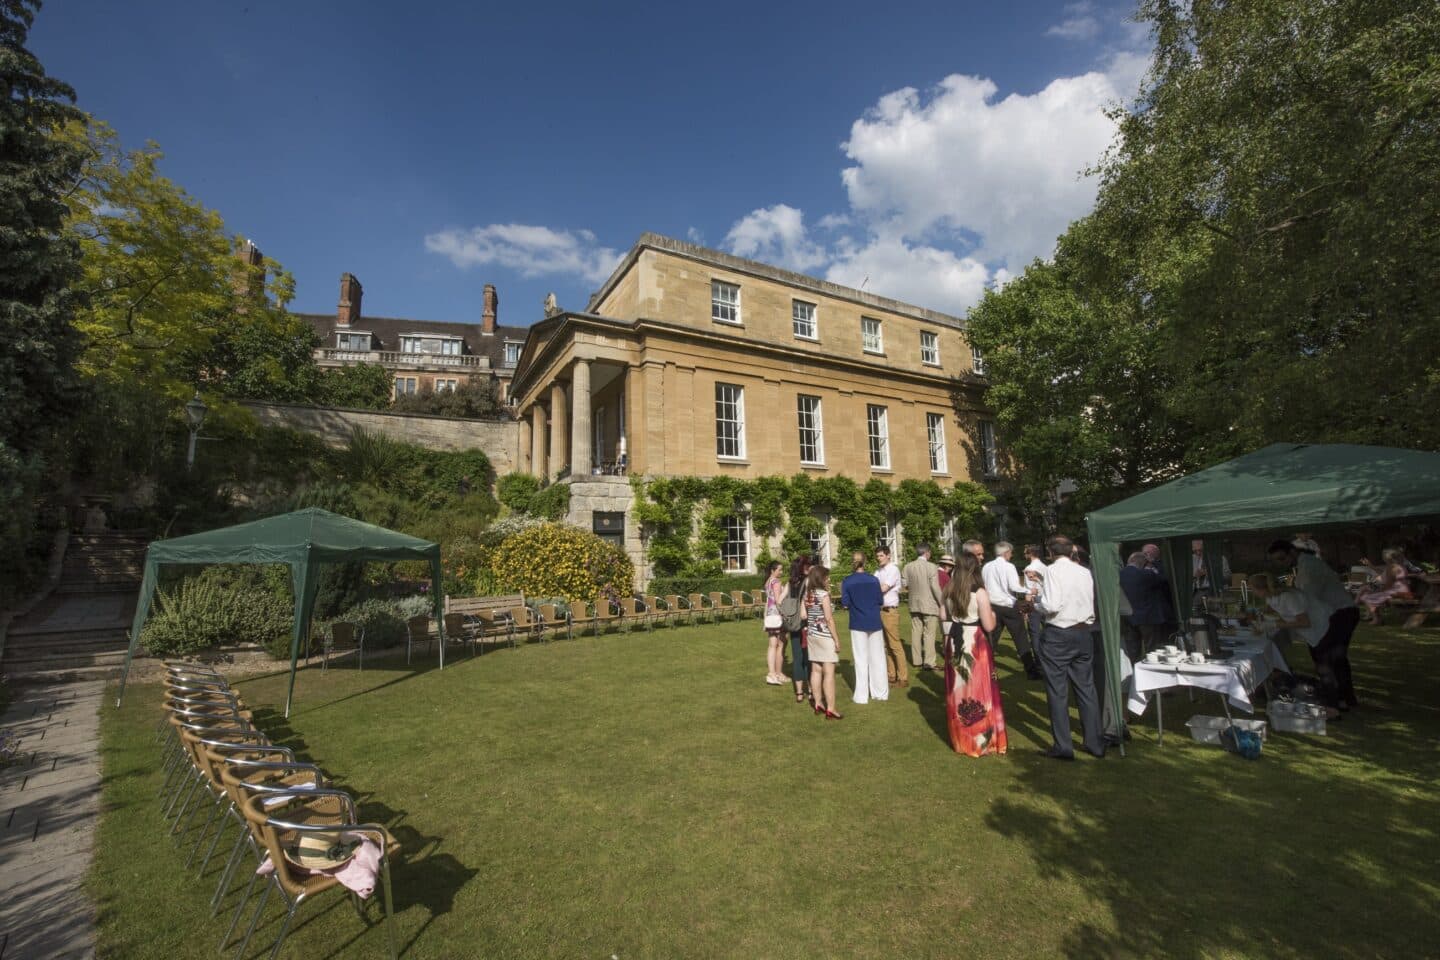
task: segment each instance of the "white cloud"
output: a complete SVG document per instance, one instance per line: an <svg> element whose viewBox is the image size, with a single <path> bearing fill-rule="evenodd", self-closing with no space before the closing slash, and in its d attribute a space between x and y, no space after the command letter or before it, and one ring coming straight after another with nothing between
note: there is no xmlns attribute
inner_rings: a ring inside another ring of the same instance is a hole
<svg viewBox="0 0 1440 960"><path fill-rule="evenodd" d="M591 283L599 283L606 279L620 261L622 254L611 248L601 246L593 233L587 230L558 230L542 226L519 224L491 224L468 229L452 228L425 235L425 246L428 251L446 256L459 268L465 269L478 265L497 265L511 269L526 278L547 275L567 275L580 277Z"/></svg>
<svg viewBox="0 0 1440 960"><path fill-rule="evenodd" d="M825 264L828 259L826 252L817 244L810 240L804 223L802 211L784 204L777 204L767 208L756 209L735 223L725 237L725 247L733 254L801 272L811 270Z"/></svg>
<svg viewBox="0 0 1440 960"><path fill-rule="evenodd" d="M1101 29L1100 21L1093 15L1094 5L1088 0L1081 2L1067 4L1065 8L1066 17L1059 24L1053 25L1046 31L1047 35L1070 40L1087 41L1097 37Z"/></svg>
<svg viewBox="0 0 1440 960"><path fill-rule="evenodd" d="M688 241L697 245L704 245L704 236L702 230L692 226L687 229L686 234Z"/></svg>
<svg viewBox="0 0 1440 960"><path fill-rule="evenodd" d="M962 257L950 251L922 245L912 246L897 237L875 237L863 246L843 250L826 272L826 279L844 285L915 304L958 315L979 301L990 279L990 272L984 264L970 257Z"/></svg>
<svg viewBox="0 0 1440 960"><path fill-rule="evenodd" d="M927 97L910 87L886 95L854 125L844 149L854 164L841 173L854 213L914 241L950 235L979 243L969 254L982 262L1001 264L1014 272L1036 256L1048 256L1065 225L1092 207L1097 185L1081 172L1101 157L1116 131L1104 108L1129 95L1134 66L1131 58L1113 58L1114 73L1098 71L1054 80L1039 92L996 98L997 86L989 79L955 74L944 79Z"/></svg>

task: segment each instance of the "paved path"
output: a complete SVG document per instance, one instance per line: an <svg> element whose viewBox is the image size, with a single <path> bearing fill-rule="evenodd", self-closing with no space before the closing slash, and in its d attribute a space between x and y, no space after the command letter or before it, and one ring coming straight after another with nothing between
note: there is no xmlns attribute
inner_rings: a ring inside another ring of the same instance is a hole
<svg viewBox="0 0 1440 960"><path fill-rule="evenodd" d="M0 960L36 960L40 958L90 958L95 955L94 906L82 887L91 862L99 811L100 781L98 712L105 684L95 680L20 689L0 725L21 735L22 762L0 768Z"/></svg>

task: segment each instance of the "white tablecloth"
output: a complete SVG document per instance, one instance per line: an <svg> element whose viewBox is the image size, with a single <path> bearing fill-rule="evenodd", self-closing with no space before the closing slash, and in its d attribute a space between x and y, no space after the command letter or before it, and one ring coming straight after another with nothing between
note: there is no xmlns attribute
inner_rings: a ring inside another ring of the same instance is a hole
<svg viewBox="0 0 1440 960"><path fill-rule="evenodd" d="M1198 664L1152 664L1141 661L1134 664L1134 678L1127 706L1136 715L1142 714L1148 704L1150 691L1182 686L1197 687L1216 691L1226 696L1232 705L1246 712L1253 712L1249 695L1274 669L1290 673L1288 665L1274 643L1265 638L1252 635L1243 635L1235 640L1241 644L1227 662Z"/></svg>

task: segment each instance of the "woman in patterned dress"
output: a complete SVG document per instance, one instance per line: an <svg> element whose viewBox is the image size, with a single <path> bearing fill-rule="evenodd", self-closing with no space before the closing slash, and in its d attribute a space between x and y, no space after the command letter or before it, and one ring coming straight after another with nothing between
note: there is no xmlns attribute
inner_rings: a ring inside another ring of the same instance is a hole
<svg viewBox="0 0 1440 960"><path fill-rule="evenodd" d="M815 713L836 721L844 716L836 711L835 672L839 658L840 644L834 621L831 600L828 592L829 568L816 563L811 568L807 578L804 605L806 616L806 644L811 667L811 689Z"/></svg>
<svg viewBox="0 0 1440 960"><path fill-rule="evenodd" d="M942 597L952 622L951 632L945 643L946 662L947 719L953 750L976 758L988 753L1006 754L1008 744L1000 689L991 647L986 637L995 627L995 618L982 578L979 563L970 554L962 554L957 567Z"/></svg>

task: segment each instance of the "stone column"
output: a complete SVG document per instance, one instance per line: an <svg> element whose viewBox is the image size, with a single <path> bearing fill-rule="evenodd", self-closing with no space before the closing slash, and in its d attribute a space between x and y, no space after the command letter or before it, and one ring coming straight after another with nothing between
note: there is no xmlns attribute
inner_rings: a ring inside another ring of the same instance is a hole
<svg viewBox="0 0 1440 960"><path fill-rule="evenodd" d="M577 359L574 363L572 375L571 444L571 473L578 475L589 475L592 469L592 457L590 363L589 359Z"/></svg>
<svg viewBox="0 0 1440 960"><path fill-rule="evenodd" d="M568 419L565 385L557 380L551 387L550 454L548 476L552 479L557 478L566 465L566 456L568 449L566 434Z"/></svg>
<svg viewBox="0 0 1440 960"><path fill-rule="evenodd" d="M518 438L515 467L516 472L525 473L532 472L530 462L532 454L531 431L531 420L527 417L521 417L518 421Z"/></svg>
<svg viewBox="0 0 1440 960"><path fill-rule="evenodd" d="M531 457L530 470L535 476L543 478L547 475L546 452L546 428L545 409L537 402L531 409L531 429L530 433L531 451Z"/></svg>

